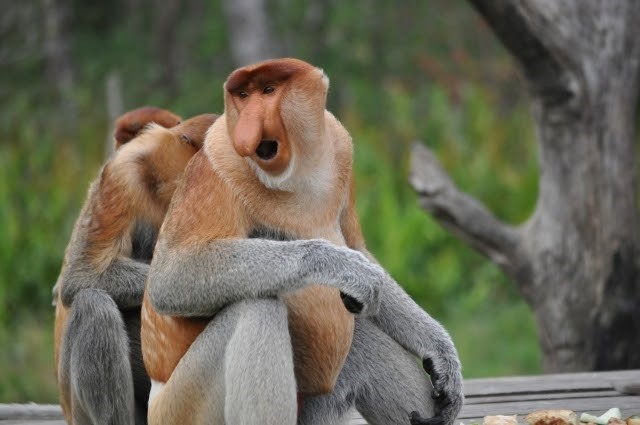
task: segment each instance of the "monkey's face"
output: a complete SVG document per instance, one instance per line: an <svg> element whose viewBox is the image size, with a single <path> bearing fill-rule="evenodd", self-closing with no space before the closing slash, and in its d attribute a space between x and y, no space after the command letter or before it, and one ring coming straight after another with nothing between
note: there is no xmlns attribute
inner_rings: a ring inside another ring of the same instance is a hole
<svg viewBox="0 0 640 425"><path fill-rule="evenodd" d="M295 161L295 157L303 154L307 145L318 138L322 133L324 112L328 82L322 71L302 61L294 59L280 59L265 62L238 69L229 76L225 84L225 111L229 132L235 151L241 156L247 158L261 170L273 177L292 174Z"/></svg>

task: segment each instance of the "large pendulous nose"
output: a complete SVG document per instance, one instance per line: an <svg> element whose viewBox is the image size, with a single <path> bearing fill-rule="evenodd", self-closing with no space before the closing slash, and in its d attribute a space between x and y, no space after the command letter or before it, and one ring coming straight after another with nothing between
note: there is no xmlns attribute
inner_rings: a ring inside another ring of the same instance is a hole
<svg viewBox="0 0 640 425"><path fill-rule="evenodd" d="M234 132L233 139L234 148L239 155L244 157L249 156L256 152L258 146L262 140L264 117L264 110L260 102L250 102L240 113Z"/></svg>

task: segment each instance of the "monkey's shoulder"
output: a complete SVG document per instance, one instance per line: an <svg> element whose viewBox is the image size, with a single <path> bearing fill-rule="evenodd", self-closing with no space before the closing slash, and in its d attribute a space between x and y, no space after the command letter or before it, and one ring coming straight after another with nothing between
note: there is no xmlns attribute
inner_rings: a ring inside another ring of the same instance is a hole
<svg viewBox="0 0 640 425"><path fill-rule="evenodd" d="M183 178L175 192L162 228L162 234L170 237L175 243L185 243L211 240L228 237L235 237L248 234L250 227L248 215L242 201L223 177L212 167L202 150L195 154L191 162L187 166Z"/></svg>

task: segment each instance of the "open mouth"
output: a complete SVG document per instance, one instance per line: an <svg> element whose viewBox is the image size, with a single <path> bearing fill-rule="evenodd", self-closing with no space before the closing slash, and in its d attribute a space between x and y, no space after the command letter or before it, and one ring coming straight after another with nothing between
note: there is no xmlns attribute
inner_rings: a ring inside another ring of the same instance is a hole
<svg viewBox="0 0 640 425"><path fill-rule="evenodd" d="M255 154L262 160L268 160L273 159L276 155L278 151L278 142L275 140L262 140L256 149Z"/></svg>

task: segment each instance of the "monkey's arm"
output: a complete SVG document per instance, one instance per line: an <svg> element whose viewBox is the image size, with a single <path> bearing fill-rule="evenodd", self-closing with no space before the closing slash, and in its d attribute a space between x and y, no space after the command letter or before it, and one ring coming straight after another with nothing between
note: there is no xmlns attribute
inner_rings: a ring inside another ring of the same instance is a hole
<svg viewBox="0 0 640 425"><path fill-rule="evenodd" d="M424 419L417 416L411 420L413 424L452 424L462 405L463 400L461 367L456 349L449 335L439 322L434 319L411 299L397 283L390 278L382 285L380 292L380 308L378 313L369 319L406 349L422 359L425 371L430 375L434 389L433 397L435 401L435 414L433 418Z"/></svg>
<svg viewBox="0 0 640 425"><path fill-rule="evenodd" d="M149 265L131 258L132 230L135 219L135 203L143 204L139 195L135 197L129 194L133 190L127 182L113 176L118 169L112 162L103 169L100 180L91 186L89 197L76 222L71 239L65 253L65 260L58 282L63 304L69 306L78 292L86 288L102 289L108 293L120 308L140 307L142 301ZM148 226L138 224L139 233L145 235L135 237L144 241L149 258L155 236Z"/></svg>
<svg viewBox="0 0 640 425"><path fill-rule="evenodd" d="M459 411L463 401L461 367L454 344L445 329L410 298L406 292L389 276L384 282L380 291L380 308L378 314L369 318L381 329L409 351L422 359L424 368L430 376L434 387L435 413L433 418L423 418L417 413L411 417L412 425L429 424L427 425L452 424ZM353 184L352 183L349 203L343 211L341 218L341 228L348 246L360 251L372 261L376 261L372 254L367 251L355 209Z"/></svg>
<svg viewBox="0 0 640 425"><path fill-rule="evenodd" d="M434 416L430 418L424 418L417 412L413 412L411 418L411 425L449 425L453 423L462 406L463 400L461 366L457 351L449 334L439 322L433 318L425 311L389 276L380 288L380 307L378 313L369 319L407 350L422 359L423 367L430 376L434 390ZM363 247L362 253L373 261L377 260Z"/></svg>
<svg viewBox="0 0 640 425"><path fill-rule="evenodd" d="M79 261L76 265L72 262L64 269L59 280L62 284L61 298L64 305L69 307L75 297L82 289L89 288L101 289L107 292L121 309L133 308L141 306L149 266L145 263L140 262L124 257L118 257L100 274L89 266Z"/></svg>
<svg viewBox="0 0 640 425"><path fill-rule="evenodd" d="M149 294L153 306L162 314L186 316L211 316L226 305L243 299L275 297L287 292L294 291L319 282L337 288L356 301L353 312L376 313L378 304L378 287L381 281L387 278L384 270L357 251L337 246L323 240L276 241L263 239L219 239L197 248L170 249L162 241L158 243L150 271Z"/></svg>

